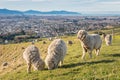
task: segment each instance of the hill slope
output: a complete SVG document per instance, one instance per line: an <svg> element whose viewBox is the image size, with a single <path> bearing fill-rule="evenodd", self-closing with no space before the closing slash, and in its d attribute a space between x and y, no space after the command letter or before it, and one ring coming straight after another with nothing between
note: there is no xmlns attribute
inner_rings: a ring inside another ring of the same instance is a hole
<svg viewBox="0 0 120 80"><path fill-rule="evenodd" d="M94 58L90 59L88 54L86 54L86 62L84 62L81 60L82 50L80 43L78 39L76 39L76 35L74 36L66 36L62 37L63 41L64 39L66 43L67 40L71 40L75 43L72 46L68 45L68 49L67 54L65 58L63 66L58 68L59 69L51 70L46 70L48 69L41 71L32 71L32 73L31 74L27 74L26 71L26 66L25 62L22 57L23 49L20 48L25 47L26 47L32 43L22 43L16 44L0 45L0 51L2 51L0 54L0 64L1 66L3 62L7 62L8 64L8 66L4 67L0 66L0 79L3 80L18 80L16 79L23 80L63 80L61 79L70 80L97 80L119 80L120 78L120 39L120 32L117 30L120 30L120 27L119 29L115 29L115 35L112 46L106 46L103 40L103 43L102 48L100 54L100 56L95 56L94 51L93 53L93 57ZM43 39L47 41L47 44L42 44L42 41L40 41L34 44L39 48L42 58L44 59L47 53L47 48L51 41L48 41L47 39ZM107 30L104 32L112 32L108 30ZM91 31L90 33L92 33Z"/></svg>

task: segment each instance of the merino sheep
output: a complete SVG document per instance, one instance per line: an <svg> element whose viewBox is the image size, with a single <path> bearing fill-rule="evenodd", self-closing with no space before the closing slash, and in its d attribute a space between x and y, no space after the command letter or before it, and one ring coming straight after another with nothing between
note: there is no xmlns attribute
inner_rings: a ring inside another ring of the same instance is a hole
<svg viewBox="0 0 120 80"><path fill-rule="evenodd" d="M92 58L92 52L94 48L96 51L96 55L99 55L99 53L101 46L102 42L101 37L97 34L89 34L84 30L80 30L77 35L77 38L80 39L81 45L83 49L83 52L82 59L84 59L86 52L89 51L88 54L89 52L90 58Z"/></svg>
<svg viewBox="0 0 120 80"><path fill-rule="evenodd" d="M50 70L53 69L57 68L59 63L60 63L60 67L63 63L63 60L66 54L67 49L66 45L64 41L60 39L56 39L49 45L48 49L48 53L46 57L45 62L49 70L50 68Z"/></svg>
<svg viewBox="0 0 120 80"><path fill-rule="evenodd" d="M23 57L25 60L27 64L28 68L27 69L28 74L29 73L31 68L31 64L32 66L33 64L34 70L43 70L45 66L45 65L44 61L40 58L39 51L37 47L33 45L31 45L27 47L23 53Z"/></svg>
<svg viewBox="0 0 120 80"><path fill-rule="evenodd" d="M112 43L112 35L108 34L105 36L105 41L107 46L110 46Z"/></svg>

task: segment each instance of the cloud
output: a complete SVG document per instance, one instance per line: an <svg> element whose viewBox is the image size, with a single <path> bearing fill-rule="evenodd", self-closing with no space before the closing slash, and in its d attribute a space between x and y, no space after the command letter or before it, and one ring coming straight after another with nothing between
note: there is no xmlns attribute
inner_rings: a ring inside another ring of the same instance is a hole
<svg viewBox="0 0 120 80"><path fill-rule="evenodd" d="M53 1L51 0L26 0L25 1L30 2L32 1L33 2L40 2L49 1ZM25 0L6 0L7 1L23 1Z"/></svg>
<svg viewBox="0 0 120 80"><path fill-rule="evenodd" d="M6 0L9 1L23 1L21 0Z"/></svg>
<svg viewBox="0 0 120 80"><path fill-rule="evenodd" d="M31 1L36 2L40 2L49 1L53 1L51 0L31 0Z"/></svg>
<svg viewBox="0 0 120 80"><path fill-rule="evenodd" d="M101 4L108 5L120 5L120 1L117 1L113 2L101 2Z"/></svg>
<svg viewBox="0 0 120 80"><path fill-rule="evenodd" d="M96 0L78 0L80 1L76 0L71 0L71 2L74 2L82 4L89 3L93 3L98 1ZM68 1L69 3L69 0Z"/></svg>

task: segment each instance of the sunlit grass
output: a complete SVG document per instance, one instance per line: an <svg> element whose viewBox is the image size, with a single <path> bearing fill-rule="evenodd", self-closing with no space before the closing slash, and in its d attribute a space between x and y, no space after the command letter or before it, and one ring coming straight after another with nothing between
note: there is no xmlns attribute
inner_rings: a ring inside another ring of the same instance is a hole
<svg viewBox="0 0 120 80"><path fill-rule="evenodd" d="M85 63L82 59L81 61L82 49L79 41L76 37L76 35L72 36L67 36L61 37L66 43L68 39L69 40L72 40L74 44L72 45L67 45L68 49L66 57L65 57L63 66L58 68L54 70L47 70L47 67L45 70L41 71L33 71L33 69L31 74L27 74L26 69L27 66L26 66L25 62L22 57L23 50L22 47L26 47L31 44L30 42L26 43L15 44L1 45L0 46L1 53L0 54L0 65L2 65L3 62L8 62L9 64L7 67L3 68L0 66L0 80L64 80L62 79L67 80L119 80L120 78L120 35L117 35L116 35L114 40L113 41L112 46L106 46L104 40L101 50L100 55L98 56L96 56L93 50L93 57L94 58L90 59L88 54L86 54L86 61ZM35 44L39 49L41 54L42 59L45 59L47 53L47 49L51 41L49 41L46 39L47 44L43 44L42 41L36 42ZM118 32L116 33L118 34Z"/></svg>

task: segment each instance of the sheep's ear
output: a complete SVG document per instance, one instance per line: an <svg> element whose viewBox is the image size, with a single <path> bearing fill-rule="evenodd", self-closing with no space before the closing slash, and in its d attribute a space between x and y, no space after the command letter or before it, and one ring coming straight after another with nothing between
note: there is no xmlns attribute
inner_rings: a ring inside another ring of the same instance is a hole
<svg viewBox="0 0 120 80"><path fill-rule="evenodd" d="M77 38L80 39L80 37Z"/></svg>
<svg viewBox="0 0 120 80"><path fill-rule="evenodd" d="M49 70L51 70L55 68L55 65L53 61L52 60L49 64Z"/></svg>

